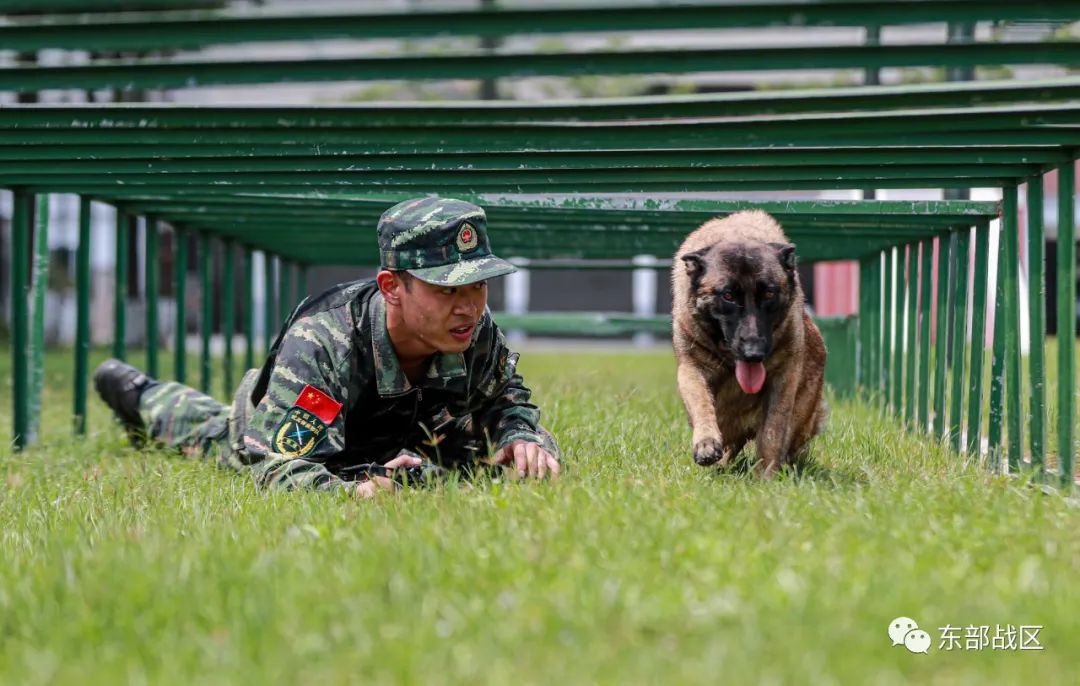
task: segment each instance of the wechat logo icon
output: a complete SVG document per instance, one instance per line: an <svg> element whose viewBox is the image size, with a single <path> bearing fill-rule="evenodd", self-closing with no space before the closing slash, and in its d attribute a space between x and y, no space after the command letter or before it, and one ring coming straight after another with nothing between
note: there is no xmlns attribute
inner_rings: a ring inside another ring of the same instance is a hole
<svg viewBox="0 0 1080 686"><path fill-rule="evenodd" d="M914 619L906 617L897 617L889 623L888 634L893 646L902 645L908 648L909 652L927 654L932 641L928 633L920 629Z"/></svg>

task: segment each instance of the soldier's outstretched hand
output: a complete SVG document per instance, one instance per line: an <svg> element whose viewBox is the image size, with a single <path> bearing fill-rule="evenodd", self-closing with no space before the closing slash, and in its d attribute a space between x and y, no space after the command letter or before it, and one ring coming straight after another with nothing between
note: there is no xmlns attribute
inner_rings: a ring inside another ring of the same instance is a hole
<svg viewBox="0 0 1080 686"><path fill-rule="evenodd" d="M536 443L519 440L508 444L497 453L494 460L494 464L513 466L520 478L533 477L543 479L546 475L553 479L558 477L560 472L560 466L558 458Z"/></svg>
<svg viewBox="0 0 1080 686"><path fill-rule="evenodd" d="M372 498L379 490L394 490L398 488L397 484L389 478L381 476L373 476L368 479L357 483L354 491L356 496L362 498ZM388 469L393 469L417 466L424 462L421 458L414 455L402 454L382 465Z"/></svg>

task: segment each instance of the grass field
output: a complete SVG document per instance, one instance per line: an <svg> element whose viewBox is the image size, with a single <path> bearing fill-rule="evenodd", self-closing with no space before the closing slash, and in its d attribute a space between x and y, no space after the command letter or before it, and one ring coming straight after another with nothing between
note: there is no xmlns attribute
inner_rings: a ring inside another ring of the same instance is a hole
<svg viewBox="0 0 1080 686"><path fill-rule="evenodd" d="M92 398L89 436L75 441L70 435L70 352L49 357L42 445L0 461L0 684L76 683L651 684L664 683L827 684L1075 684L1080 658L1080 515L1074 500L982 472L929 441L911 437L861 403L834 403L830 429L814 446L814 461L804 473L762 483L737 475L716 475L693 465L669 353L525 354L520 365L565 453L565 475L559 484L493 483L356 502L312 493L258 493L247 479L204 464L129 449L99 402ZM940 649L940 626L1041 625L1042 651ZM892 646L885 629L894 616L912 617L934 638L928 655ZM10 445L10 354L5 349L0 372L6 386L0 438Z"/></svg>

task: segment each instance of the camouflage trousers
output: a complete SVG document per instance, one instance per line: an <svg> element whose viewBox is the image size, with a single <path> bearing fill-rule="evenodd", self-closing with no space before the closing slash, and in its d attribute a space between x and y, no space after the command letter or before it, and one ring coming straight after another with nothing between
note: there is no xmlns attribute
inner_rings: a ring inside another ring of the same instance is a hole
<svg viewBox="0 0 1080 686"><path fill-rule="evenodd" d="M146 390L140 400L140 413L146 426L147 439L158 445L177 449L186 456L213 461L220 466L245 472L253 461L242 452L242 435L246 428L245 417L251 413L250 401L244 408L240 399L246 399L255 377L249 371L237 394L239 400L230 407L186 385L176 382L163 382ZM463 467L487 456L490 450L483 427L476 426L471 416L437 421L439 441L423 440L409 450L449 467ZM560 453L554 437L541 426L539 430L543 447L557 457ZM372 456L372 461L384 462L395 456Z"/></svg>

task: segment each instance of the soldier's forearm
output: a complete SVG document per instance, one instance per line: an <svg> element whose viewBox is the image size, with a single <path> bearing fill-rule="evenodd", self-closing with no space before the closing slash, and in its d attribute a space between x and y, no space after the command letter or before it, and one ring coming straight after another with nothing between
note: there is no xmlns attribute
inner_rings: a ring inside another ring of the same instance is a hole
<svg viewBox="0 0 1080 686"><path fill-rule="evenodd" d="M497 435L493 437L496 449L501 449L510 444L516 441L525 441L543 445L544 441L543 438L537 429L527 424L521 423L515 423L499 427L499 431Z"/></svg>
<svg viewBox="0 0 1080 686"><path fill-rule="evenodd" d="M528 402L527 396L516 404L505 397L501 401L486 412L481 420L483 426L487 428L491 439L498 447L502 447L516 440L527 440L538 443L542 442L538 434L539 411L536 406Z"/></svg>
<svg viewBox="0 0 1080 686"><path fill-rule="evenodd" d="M335 476L319 463L281 457L270 457L254 467L257 486L264 489L309 490L328 491L347 487L347 483Z"/></svg>
<svg viewBox="0 0 1080 686"><path fill-rule="evenodd" d="M489 430L491 440L500 445L504 445L504 438L512 433L526 431L535 434L539 421L539 409L530 401L531 391L526 387L520 375L514 375L498 395L494 396L486 408L479 415L480 423Z"/></svg>

